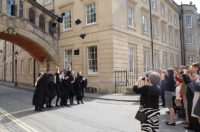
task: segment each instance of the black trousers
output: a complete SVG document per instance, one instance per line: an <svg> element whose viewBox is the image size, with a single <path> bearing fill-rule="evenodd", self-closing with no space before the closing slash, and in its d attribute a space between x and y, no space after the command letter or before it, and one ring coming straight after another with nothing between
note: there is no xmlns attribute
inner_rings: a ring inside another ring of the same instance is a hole
<svg viewBox="0 0 200 132"><path fill-rule="evenodd" d="M186 97L188 102L187 111L188 109L188 115L190 123L190 125L194 130L196 132L200 132L200 125L197 118L196 118L190 115L192 114L193 102L194 94L190 88L188 88L186 93Z"/></svg>

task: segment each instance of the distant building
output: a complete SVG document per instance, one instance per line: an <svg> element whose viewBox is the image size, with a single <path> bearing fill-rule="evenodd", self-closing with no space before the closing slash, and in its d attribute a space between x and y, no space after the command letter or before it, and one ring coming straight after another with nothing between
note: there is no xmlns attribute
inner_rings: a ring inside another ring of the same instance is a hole
<svg viewBox="0 0 200 132"><path fill-rule="evenodd" d="M183 26L182 38L184 38L184 42L185 58L185 64L191 64L195 62L200 62L200 14L197 13L197 9L196 6L191 3L189 4L187 4L179 5L179 10L180 8L183 23L182 28Z"/></svg>

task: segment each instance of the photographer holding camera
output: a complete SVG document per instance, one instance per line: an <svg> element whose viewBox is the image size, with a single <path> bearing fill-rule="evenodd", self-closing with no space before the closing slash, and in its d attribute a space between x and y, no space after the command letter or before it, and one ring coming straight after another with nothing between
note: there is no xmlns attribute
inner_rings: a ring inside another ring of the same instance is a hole
<svg viewBox="0 0 200 132"><path fill-rule="evenodd" d="M147 77L144 78L140 77L133 88L133 91L136 93L141 94L140 99L140 108L139 110L137 114L136 115L136 119L137 119L140 121L141 121L141 131L157 131L159 128L159 114L160 116L159 109L159 104L160 88L159 83L160 85L160 76L159 74L155 72L150 72ZM143 119L139 119L140 115L138 113L142 113L144 114L141 118ZM143 82L144 84L144 85L140 87L138 85ZM138 114L139 116L137 116L137 115ZM145 115L145 118L143 118L144 117Z"/></svg>

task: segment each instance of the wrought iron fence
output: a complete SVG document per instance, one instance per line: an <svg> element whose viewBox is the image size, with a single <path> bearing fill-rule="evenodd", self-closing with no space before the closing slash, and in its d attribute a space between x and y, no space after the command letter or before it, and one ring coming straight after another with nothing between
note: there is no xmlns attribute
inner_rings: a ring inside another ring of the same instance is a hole
<svg viewBox="0 0 200 132"><path fill-rule="evenodd" d="M132 88L137 80L137 75L135 73L128 70L121 70L117 71L114 71L115 83L115 93L122 92L124 93L127 88Z"/></svg>

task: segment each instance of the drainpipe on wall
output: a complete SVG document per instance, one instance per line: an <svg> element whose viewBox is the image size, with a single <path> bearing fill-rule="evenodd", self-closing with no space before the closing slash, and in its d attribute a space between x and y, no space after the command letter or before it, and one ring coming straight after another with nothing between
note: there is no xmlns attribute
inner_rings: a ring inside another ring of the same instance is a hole
<svg viewBox="0 0 200 132"><path fill-rule="evenodd" d="M180 31L181 45L181 57L182 65L186 65L186 58L185 55L186 57L185 53L186 55L185 46L185 42L184 35L185 37L184 30L184 17L183 13L184 15L183 10L183 6L181 2L181 10L179 19L180 23L179 21L180 25Z"/></svg>
<svg viewBox="0 0 200 132"><path fill-rule="evenodd" d="M153 37L152 24L152 13L151 0L149 0L149 4L150 14L150 25L151 39L151 44L152 58L152 70L154 70L154 46Z"/></svg>

